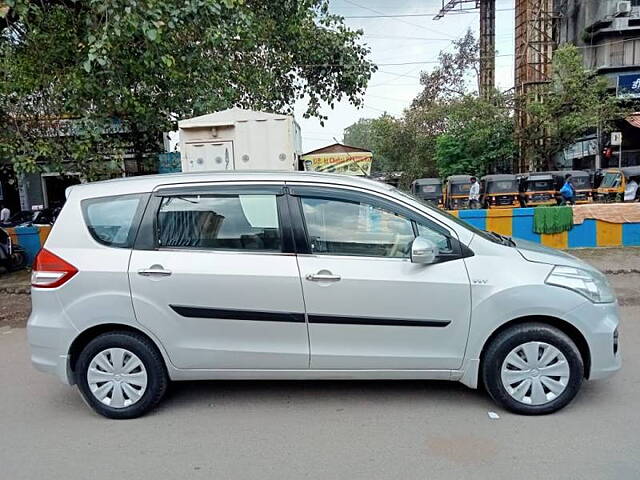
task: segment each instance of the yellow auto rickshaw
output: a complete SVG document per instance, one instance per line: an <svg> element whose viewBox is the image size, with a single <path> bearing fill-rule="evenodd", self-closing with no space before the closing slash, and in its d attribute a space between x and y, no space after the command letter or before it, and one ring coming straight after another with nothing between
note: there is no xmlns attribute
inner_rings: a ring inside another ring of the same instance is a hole
<svg viewBox="0 0 640 480"><path fill-rule="evenodd" d="M574 170L570 171L565 171L559 172L562 176L560 183L564 184L564 177L567 173L571 175L571 182L574 188L576 194L575 199L575 204L585 204L593 202L593 196L594 192L593 187L592 178L589 172L578 170Z"/></svg>
<svg viewBox="0 0 640 480"><path fill-rule="evenodd" d="M446 209L451 210L461 210L469 208L469 193L471 185L471 180L472 176L468 175L454 175L448 177L446 180L444 198L444 204Z"/></svg>
<svg viewBox="0 0 640 480"><path fill-rule="evenodd" d="M424 178L415 180L411 185L410 188L412 194L422 200L440 208L443 206L443 196L442 183L439 178Z"/></svg>
<svg viewBox="0 0 640 480"><path fill-rule="evenodd" d="M481 178L481 205L487 209L513 208L519 206L519 200L518 181L515 175L509 174L495 174L493 175L487 175Z"/></svg>
<svg viewBox="0 0 640 480"><path fill-rule="evenodd" d="M532 172L522 176L519 188L520 190L520 202L522 207L533 207L541 205L557 205L557 201L558 189L555 176L550 172Z"/></svg>
<svg viewBox="0 0 640 480"><path fill-rule="evenodd" d="M636 189L635 193L630 189L628 190L629 183L633 181L640 184L640 166L633 167L615 168L610 168L604 171L604 175L595 195L596 201L601 203L626 202L636 201L640 199L640 189Z"/></svg>

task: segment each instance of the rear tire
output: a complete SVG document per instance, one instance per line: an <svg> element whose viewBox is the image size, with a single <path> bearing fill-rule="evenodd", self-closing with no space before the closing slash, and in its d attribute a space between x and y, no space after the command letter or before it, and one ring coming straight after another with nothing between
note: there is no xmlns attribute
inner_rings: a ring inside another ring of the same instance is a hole
<svg viewBox="0 0 640 480"><path fill-rule="evenodd" d="M549 325L540 323L529 323L511 327L497 335L491 342L483 357L481 374L485 388L496 403L515 413L529 415L539 415L552 413L561 409L571 402L580 389L584 375L584 364L580 353L574 342L564 333L558 329Z"/></svg>
<svg viewBox="0 0 640 480"><path fill-rule="evenodd" d="M79 356L76 368L76 380L80 391L85 401L98 413L108 418L117 419L129 419L143 415L155 407L165 395L169 381L164 362L155 345L143 335L126 331L116 331L100 335L88 343Z"/></svg>

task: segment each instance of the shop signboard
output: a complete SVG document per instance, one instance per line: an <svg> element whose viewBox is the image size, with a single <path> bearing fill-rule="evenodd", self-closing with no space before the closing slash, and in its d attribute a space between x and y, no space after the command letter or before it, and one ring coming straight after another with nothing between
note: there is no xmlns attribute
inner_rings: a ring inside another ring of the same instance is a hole
<svg viewBox="0 0 640 480"><path fill-rule="evenodd" d="M339 152L337 153L324 153L304 155L302 158L306 171L312 171L330 173L336 173L359 176L369 176L371 172L372 156L372 152Z"/></svg>

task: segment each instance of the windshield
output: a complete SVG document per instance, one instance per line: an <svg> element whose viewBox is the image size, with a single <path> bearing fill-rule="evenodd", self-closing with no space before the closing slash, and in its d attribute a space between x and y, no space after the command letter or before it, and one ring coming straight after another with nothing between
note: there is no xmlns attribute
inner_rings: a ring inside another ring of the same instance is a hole
<svg viewBox="0 0 640 480"><path fill-rule="evenodd" d="M553 182L550 178L549 180L527 180L526 187L526 191L533 192L543 191L554 190L553 186Z"/></svg>
<svg viewBox="0 0 640 480"><path fill-rule="evenodd" d="M616 172L609 172L607 173L606 173L601 183L600 187L607 188L611 188L616 187L619 185L620 181L620 174Z"/></svg>
<svg viewBox="0 0 640 480"><path fill-rule="evenodd" d="M461 184L450 184L450 190L452 195L468 195L470 190L471 184L469 183L463 184L465 183Z"/></svg>
<svg viewBox="0 0 640 480"><path fill-rule="evenodd" d="M590 189L591 187L590 177L588 176L579 176L581 177L572 176L571 179L572 185L573 183L574 188L579 189Z"/></svg>
<svg viewBox="0 0 640 480"><path fill-rule="evenodd" d="M517 182L514 180L507 180L503 181L496 181L487 183L487 193L512 193L518 191Z"/></svg>
<svg viewBox="0 0 640 480"><path fill-rule="evenodd" d="M441 193L442 189L441 190L441 185L424 185L420 186L420 192L424 194L432 194L436 195Z"/></svg>

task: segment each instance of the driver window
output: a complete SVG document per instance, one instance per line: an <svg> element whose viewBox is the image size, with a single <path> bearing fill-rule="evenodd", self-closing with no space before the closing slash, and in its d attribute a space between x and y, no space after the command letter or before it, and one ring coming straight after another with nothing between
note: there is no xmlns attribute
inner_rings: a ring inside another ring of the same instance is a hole
<svg viewBox="0 0 640 480"><path fill-rule="evenodd" d="M302 205L312 253L319 254L398 258L409 258L411 244L414 238L411 221L388 210L360 202L314 198L302 198Z"/></svg>

